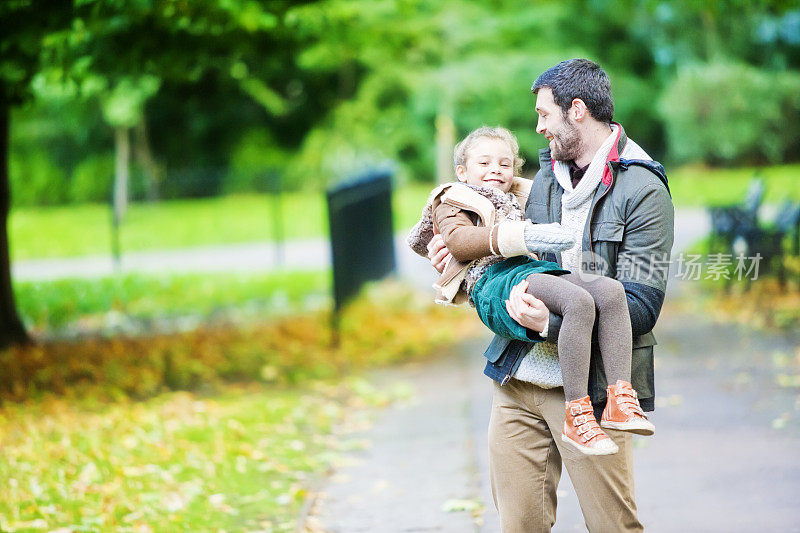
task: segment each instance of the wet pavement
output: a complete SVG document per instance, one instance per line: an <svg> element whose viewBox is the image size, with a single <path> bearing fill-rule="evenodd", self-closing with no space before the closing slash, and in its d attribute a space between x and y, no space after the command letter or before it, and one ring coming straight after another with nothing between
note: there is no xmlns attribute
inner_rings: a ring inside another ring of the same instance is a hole
<svg viewBox="0 0 800 533"><path fill-rule="evenodd" d="M785 334L752 330L742 326L715 323L709 315L686 312L680 304L695 297L693 282L671 280L666 304L655 330L657 408L650 416L658 428L655 437L635 437L635 479L640 518L648 532L800 532L800 332ZM481 355L489 337L456 347L451 354L430 364L390 369L375 375L376 382L387 387L396 382L412 384L416 391L415 399L375 413L375 425L361 436L370 444L366 449L348 456L315 500L307 531L383 533L425 531L498 533L500 529L488 481L487 429L491 403L491 382L484 375ZM708 219L703 209L677 209L673 255L682 252L708 232ZM586 531L577 498L565 471L558 489L558 512L554 532ZM427 287L434 276L413 256L401 257L401 270L421 287ZM453 511L477 506L476 510Z"/></svg>
<svg viewBox="0 0 800 533"><path fill-rule="evenodd" d="M636 437L634 457L637 504L647 532L723 532L800 531L800 387L786 386L800 370L800 337L750 331L743 327L713 323L709 317L681 313L673 306L666 307L657 327L657 410L650 416L658 428L655 437ZM378 384L410 383L416 391L414 399L375 413L374 427L359 436L370 444L363 450L350 455L318 496L308 530L344 533L433 531L498 533L500 529L489 489L486 433L491 402L491 383L482 374L481 352L488 338L458 346L450 355L432 363L388 370L374 376ZM577 499L565 472L558 490L559 504L555 532L585 531ZM450 510L480 503L478 512Z"/></svg>

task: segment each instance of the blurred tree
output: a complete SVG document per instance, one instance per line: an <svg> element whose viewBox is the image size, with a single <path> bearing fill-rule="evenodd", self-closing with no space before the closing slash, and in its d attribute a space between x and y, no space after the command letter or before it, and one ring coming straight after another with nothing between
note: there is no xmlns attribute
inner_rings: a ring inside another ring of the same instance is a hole
<svg viewBox="0 0 800 533"><path fill-rule="evenodd" d="M655 103L686 67L727 62L776 71L800 68L800 12L793 1L727 0L712 4L686 0L542 0L532 3L525 0L312 0L306 2L233 0L83 0L75 10L71 26L46 40L46 71L35 80L37 88L59 83L61 98L86 98L105 113L74 114L86 131L96 131L99 115L112 126L102 139L77 151L62 121L54 129L65 132L58 146L32 146L30 153L49 153L52 165L39 165L41 173L58 165L68 177L80 175L81 187L39 188L54 203L74 189L103 191L106 187L90 186L90 170L105 169L99 162L116 137L119 148L129 144L133 161L130 190L147 190L148 197L198 196L257 187L258 177L277 160L284 185L318 187L332 179L388 160L397 161L398 175L423 180L449 176L452 141L481 124L504 124L516 132L531 170L542 142L534 131L530 82L545 68L564 58L583 56L598 60L611 75L617 100L616 118L629 126L632 135L658 159L668 152L667 117ZM256 137L270 142L263 158L249 157L250 179L242 177L244 167L231 159L251 150ZM116 108L133 110L130 126L118 126ZM41 100L53 117L52 96ZM124 169L124 150L119 149L118 168ZM96 160L83 166L75 154ZM145 175L146 187L137 183Z"/></svg>
<svg viewBox="0 0 800 533"><path fill-rule="evenodd" d="M155 189L159 182L158 146L151 148L146 108L164 86L174 93L184 93L179 110L199 96L204 105L223 107L228 103L231 86L249 97L261 109L260 123L270 129L277 145L294 148L324 113L337 89L330 84L331 75L323 69L305 70L296 63L299 52L315 37L298 35L293 28L298 19L297 9L312 2L229 0L198 0L191 2L173 0L125 2L110 0L87 0L77 5L72 26L48 40L47 55L49 69L43 75L44 85L53 84L69 88L81 97L99 100L104 110L104 116L116 130L119 170L123 171L129 127L135 132L134 154L151 180L148 189ZM176 132L183 151L198 155L225 153L224 149L186 147L184 132ZM198 116L186 120L203 129L216 118L200 109ZM219 102L213 102L197 91L210 86ZM190 160L176 175L191 174L198 164ZM219 192L219 184L209 183L211 194ZM238 130L226 122L227 135ZM235 106L238 100L235 96L229 106ZM210 142L219 142L218 134ZM350 81L357 82L354 72Z"/></svg>
<svg viewBox="0 0 800 533"><path fill-rule="evenodd" d="M42 40L50 33L69 24L71 2L54 3L34 0L17 0L0 3L0 97L0 348L15 343L28 343L30 339L17 313L11 282L7 224L10 201L8 158L10 109L31 97L30 81L40 68L40 53Z"/></svg>
<svg viewBox="0 0 800 533"><path fill-rule="evenodd" d="M665 88L660 105L666 124L672 158L680 162L703 161L716 165L747 164L775 164L794 156L800 146L800 72L773 72L742 64L716 63L717 64L683 68L673 82Z"/></svg>
<svg viewBox="0 0 800 533"><path fill-rule="evenodd" d="M538 72L564 57L552 45L562 21L564 11L555 0L532 3L519 0L500 0L492 3L406 0L384 0L372 3L361 0L334 0L299 8L298 32L318 36L316 42L301 54L300 63L306 68L332 67L340 69L345 80L350 70L361 74L352 97L343 101L307 136L294 169L296 179L309 174L321 182L345 175L382 160L399 160L403 176L423 180L452 175L452 144L454 139L483 124L503 124L521 135L521 145L532 155L540 144L534 131L531 93L527 90Z"/></svg>
<svg viewBox="0 0 800 533"><path fill-rule="evenodd" d="M147 131L142 128L143 120L143 108L146 101L159 90L160 81L157 77L150 75L121 77L112 90L102 93L101 98L104 119L114 128L115 148L116 154L113 193L114 218L118 223L122 220L127 209L130 156L130 129L137 126L137 131ZM143 153L150 153L148 138L144 136L139 139L145 146L141 149Z"/></svg>
<svg viewBox="0 0 800 533"><path fill-rule="evenodd" d="M689 77L706 78L705 90L714 85L714 102L722 117L725 110L732 111L741 106L742 84L752 85L756 78L788 78L766 72L800 68L800 5L795 1L725 0L714 2L698 2L694 0L567 0L563 5L569 16L570 24L562 35L562 43L577 43L601 63L611 75L617 95L624 94L624 98L616 98L616 116L632 118L636 125L636 137L658 157L668 154L672 160L738 163L752 162L752 154L772 150L771 156L760 159L775 162L798 157L787 150L763 146L764 142L745 121L736 122L736 116L729 116L727 125L743 127L725 130L724 141L710 139L723 131L709 129L703 120L685 120L687 108L698 109L704 106L710 95L701 91L680 92ZM739 71L746 79L730 78L721 85L715 81L722 71L733 72L724 65L743 65ZM770 107L791 98L782 94L768 95L774 99ZM691 147L690 139L705 138L710 140ZM771 136L789 131L785 128Z"/></svg>

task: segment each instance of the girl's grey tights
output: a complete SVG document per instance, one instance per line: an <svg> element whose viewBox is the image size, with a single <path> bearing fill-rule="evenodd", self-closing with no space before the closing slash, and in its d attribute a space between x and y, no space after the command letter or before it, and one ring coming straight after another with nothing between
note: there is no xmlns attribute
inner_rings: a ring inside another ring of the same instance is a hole
<svg viewBox="0 0 800 533"><path fill-rule="evenodd" d="M597 337L608 384L614 384L619 379L630 381L631 371L632 337L631 323L624 288L620 282L608 277L589 275L580 276L574 273L557 276L541 273L528 276L528 293L543 301L550 311L563 317L558 339L558 351L564 384L566 400L571 401L588 395L588 380L590 363L592 331L597 317Z"/></svg>

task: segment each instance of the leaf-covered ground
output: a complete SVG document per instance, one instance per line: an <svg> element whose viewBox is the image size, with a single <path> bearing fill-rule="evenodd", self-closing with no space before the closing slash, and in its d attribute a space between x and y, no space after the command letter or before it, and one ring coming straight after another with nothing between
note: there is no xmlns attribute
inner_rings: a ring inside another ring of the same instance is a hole
<svg viewBox="0 0 800 533"><path fill-rule="evenodd" d="M693 311L711 315L723 322L737 322L751 327L771 329L775 328L787 331L800 331L800 286L797 282L781 285L774 277L755 280L749 285L742 282L734 282L727 291L721 282L715 282L713 286L709 284L697 287L692 293L692 298L683 298L681 306Z"/></svg>
<svg viewBox="0 0 800 533"><path fill-rule="evenodd" d="M359 373L374 366L429 357L443 346L482 330L471 311L432 306L429 295L419 295L394 284L379 284L352 305L343 316L341 346L331 347L330 316L318 311L245 327L231 326L149 337L118 337L46 342L26 349L9 350L0 354L2 383L0 419L0 531L291 531L307 490L329 468L338 451L359 445L347 438L348 428L363 426L364 406L384 404L409 391L376 391Z"/></svg>
<svg viewBox="0 0 800 533"><path fill-rule="evenodd" d="M6 406L0 413L2 453L0 470L0 531L56 530L61 531L291 531L309 485L329 468L338 451L358 444L347 439L347 427L363 424L363 405L386 403L392 396L371 390L364 381L350 380L341 386L320 382L298 389L267 389L262 386L231 386L211 398L187 392L169 393L144 402L123 401L95 407L54 399L34 404Z"/></svg>

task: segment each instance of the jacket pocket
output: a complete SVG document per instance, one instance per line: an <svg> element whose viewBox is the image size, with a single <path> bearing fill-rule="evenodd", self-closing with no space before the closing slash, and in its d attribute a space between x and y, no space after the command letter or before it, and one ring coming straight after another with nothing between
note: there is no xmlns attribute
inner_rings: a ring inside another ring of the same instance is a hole
<svg viewBox="0 0 800 533"><path fill-rule="evenodd" d="M641 335L633 337L633 348L638 348L657 345L656 339L652 331L651 331Z"/></svg>
<svg viewBox="0 0 800 533"><path fill-rule="evenodd" d="M621 242L624 234L624 223L617 221L602 221L600 222L592 222L591 227L592 241L604 241Z"/></svg>
<svg viewBox="0 0 800 533"><path fill-rule="evenodd" d="M484 353L484 357L491 363L498 366L502 366L503 361L503 357L506 353L511 340L507 338L496 335L487 348Z"/></svg>
<svg viewBox="0 0 800 533"><path fill-rule="evenodd" d="M549 207L547 204L531 200L526 213L526 217L533 223L547 223L551 222L549 215Z"/></svg>
<svg viewBox="0 0 800 533"><path fill-rule="evenodd" d="M595 255L591 260L596 261L598 258L602 260L600 265L595 269L597 274L615 277L616 275L617 254L624 236L624 223L615 221L603 221L591 223L591 235L592 249Z"/></svg>

